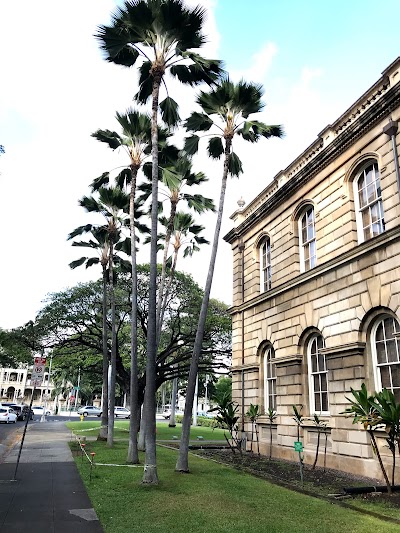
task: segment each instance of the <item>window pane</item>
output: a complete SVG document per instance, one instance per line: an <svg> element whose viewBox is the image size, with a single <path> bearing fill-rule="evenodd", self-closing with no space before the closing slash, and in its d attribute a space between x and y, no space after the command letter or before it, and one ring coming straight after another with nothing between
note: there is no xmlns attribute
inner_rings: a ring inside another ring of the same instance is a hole
<svg viewBox="0 0 400 533"><path fill-rule="evenodd" d="M363 210L361 214L362 216L362 222L363 228L365 228L370 225L371 220L370 217L370 213L369 208L367 208Z"/></svg>
<svg viewBox="0 0 400 533"><path fill-rule="evenodd" d="M391 366L392 372L392 383L393 387L400 388L400 365L398 364Z"/></svg>
<svg viewBox="0 0 400 533"><path fill-rule="evenodd" d="M365 181L367 185L371 183L374 179L373 165L372 165L367 168L366 168L364 172L365 176Z"/></svg>
<svg viewBox="0 0 400 533"><path fill-rule="evenodd" d="M320 384L319 374L317 374L313 376L314 384L314 391L315 393L320 392L321 389Z"/></svg>
<svg viewBox="0 0 400 533"><path fill-rule="evenodd" d="M394 320L391 318L385 318L383 326L384 324L385 335L386 339L390 339L394 338Z"/></svg>
<svg viewBox="0 0 400 533"><path fill-rule="evenodd" d="M376 223L380 218L380 212L378 203L376 203L372 205L370 209L371 209L370 213L371 215L371 219L372 223Z"/></svg>
<svg viewBox="0 0 400 533"><path fill-rule="evenodd" d="M383 324L384 323L380 322L378 328L377 326L376 335L376 340L379 341L384 339Z"/></svg>
<svg viewBox="0 0 400 533"><path fill-rule="evenodd" d="M328 374L325 373L321 374L321 391L327 392L327 375Z"/></svg>
<svg viewBox="0 0 400 533"><path fill-rule="evenodd" d="M382 388L392 389L391 388L390 371L388 366L382 366L384 367L380 367L381 381Z"/></svg>
<svg viewBox="0 0 400 533"><path fill-rule="evenodd" d="M315 411L321 411L321 405L320 396L321 395L317 394L315 396Z"/></svg>
<svg viewBox="0 0 400 533"><path fill-rule="evenodd" d="M376 199L376 194L375 183L368 185L367 190L367 202L370 203L374 202Z"/></svg>
<svg viewBox="0 0 400 533"><path fill-rule="evenodd" d="M367 197L366 190L363 186L362 188L359 188L359 199L360 207L364 207L367 203Z"/></svg>
<svg viewBox="0 0 400 533"><path fill-rule="evenodd" d="M318 356L318 368L320 372L322 372L326 370L325 367L325 360L324 355L319 353Z"/></svg>
<svg viewBox="0 0 400 533"><path fill-rule="evenodd" d="M391 341L387 341L387 346L386 344L387 352L388 362L397 362L398 360L396 345L396 342L393 340L389 340Z"/></svg>
<svg viewBox="0 0 400 533"><path fill-rule="evenodd" d="M308 226L307 231L307 240L309 241L313 239L314 239L315 235L315 229L314 224L312 224Z"/></svg>
<svg viewBox="0 0 400 533"><path fill-rule="evenodd" d="M311 372L314 373L318 371L317 366L317 357L314 355L312 355L311 358Z"/></svg>
<svg viewBox="0 0 400 533"><path fill-rule="evenodd" d="M323 393L322 396L322 410L324 411L328 411L328 397L327 393Z"/></svg>
<svg viewBox="0 0 400 533"><path fill-rule="evenodd" d="M378 364L386 363L387 362L386 355L385 344L382 342L378 342L377 344L376 342L377 360Z"/></svg>

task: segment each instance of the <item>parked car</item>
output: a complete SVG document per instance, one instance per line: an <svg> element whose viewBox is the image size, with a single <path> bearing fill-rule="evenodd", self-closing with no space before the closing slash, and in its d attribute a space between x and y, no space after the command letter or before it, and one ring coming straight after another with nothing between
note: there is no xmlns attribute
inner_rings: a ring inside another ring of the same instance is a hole
<svg viewBox="0 0 400 533"><path fill-rule="evenodd" d="M117 419L118 417L122 418L130 418L130 411L124 407L122 407L116 406L114 409L114 415Z"/></svg>
<svg viewBox="0 0 400 533"><path fill-rule="evenodd" d="M77 412L79 413L77 414L81 414L86 417L87 416L96 416L100 417L102 413L102 409L94 406L92 405L87 405L79 408Z"/></svg>
<svg viewBox="0 0 400 533"><path fill-rule="evenodd" d="M18 404L9 402L5 402L0 405L10 407L16 412L17 416L17 420L24 421L25 421L29 414L30 413L29 406L25 404ZM31 412L31 419L33 419L33 416Z"/></svg>
<svg viewBox="0 0 400 533"><path fill-rule="evenodd" d="M167 408L169 409L164 409L163 413L162 411L162 415L165 419L169 419L171 415L171 409Z"/></svg>
<svg viewBox="0 0 400 533"><path fill-rule="evenodd" d="M51 411L50 410L46 410L45 412L45 409L43 406L33 406L32 409L34 415L42 416L44 413L47 415L51 415Z"/></svg>
<svg viewBox="0 0 400 533"><path fill-rule="evenodd" d="M7 406L3 406L1 407L0 408L0 423L16 423L17 419L17 414L13 409L13 408Z"/></svg>

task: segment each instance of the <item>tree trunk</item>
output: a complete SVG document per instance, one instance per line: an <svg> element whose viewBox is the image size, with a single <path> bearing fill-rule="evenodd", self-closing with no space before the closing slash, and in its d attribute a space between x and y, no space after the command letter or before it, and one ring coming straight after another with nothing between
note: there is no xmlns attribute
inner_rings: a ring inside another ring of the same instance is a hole
<svg viewBox="0 0 400 533"><path fill-rule="evenodd" d="M108 351L108 338L107 315L107 280L106 265L103 268L103 292L102 311L103 315L102 320L102 333L103 355L103 360L102 377L103 381L102 402L102 408L101 425L98 440L107 440L108 430L108 398L109 394L108 379L108 368L109 364Z"/></svg>
<svg viewBox="0 0 400 533"><path fill-rule="evenodd" d="M130 212L131 251L131 280L132 284L131 299L131 364L130 387L130 411L131 413L129 431L129 441L127 459L127 463L137 464L139 461L137 438L139 424L138 415L139 411L138 400L138 373L137 350L137 280L136 257L136 242L134 218L135 212L135 196L137 175L138 169L133 165L131 165Z"/></svg>
<svg viewBox="0 0 400 533"><path fill-rule="evenodd" d="M152 102L151 134L152 146L152 185L150 263L148 319L146 377L146 386L143 416L145 420L145 461L143 479L143 483L152 484L158 484L158 478L156 460L156 404L155 400L156 388L156 370L157 336L156 304L157 288L157 234L158 212L158 136L157 121L159 90L161 79L161 73L155 73L153 79Z"/></svg>
<svg viewBox="0 0 400 533"><path fill-rule="evenodd" d="M317 442L316 453L314 462L312 466L312 469L315 469L317 463L319 451L320 441L320 431L318 428L317 435Z"/></svg>
<svg viewBox="0 0 400 533"><path fill-rule="evenodd" d="M201 352L210 295L215 265L223 212L228 173L228 167L232 138L227 138L225 146L225 151L224 166L221 185L219 205L211 255L206 283L199 318L194 347L190 368L187 388L185 408L182 426L181 439L178 458L176 466L176 471L189 472L188 457L191 420L199 360Z"/></svg>
<svg viewBox="0 0 400 533"><path fill-rule="evenodd" d="M113 256L114 248L113 238L110 238L109 278L111 313L111 335L112 339L111 356L111 373L110 380L109 403L109 417L108 424L107 447L113 447L114 427L115 394L116 374L116 350L117 344L116 321L115 290L114 292Z"/></svg>
<svg viewBox="0 0 400 533"><path fill-rule="evenodd" d="M170 216L168 222L165 239L164 248L163 260L162 265L161 278L159 284L158 292L157 311L157 347L160 341L163 317L162 308L163 310L163 301L167 298L164 298L164 289L166 274L166 265L168 257L168 250L169 246L174 225L174 221L176 213L177 206L177 202L172 202Z"/></svg>
<svg viewBox="0 0 400 533"><path fill-rule="evenodd" d="M372 443L373 450L374 450L377 456L380 467L387 487L388 494L391 494L392 490L391 491L391 486L380 454L374 434L372 429L369 429L368 431L370 435Z"/></svg>
<svg viewBox="0 0 400 533"><path fill-rule="evenodd" d="M178 379L176 376L173 380L171 404L171 413L169 421L169 427L176 427L176 403L177 387L177 383Z"/></svg>

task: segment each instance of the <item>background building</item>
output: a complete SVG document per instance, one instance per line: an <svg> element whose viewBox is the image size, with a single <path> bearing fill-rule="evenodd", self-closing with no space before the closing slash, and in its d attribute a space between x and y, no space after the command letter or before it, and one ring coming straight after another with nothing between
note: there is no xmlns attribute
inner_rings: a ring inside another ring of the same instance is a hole
<svg viewBox="0 0 400 533"><path fill-rule="evenodd" d="M292 405L303 406L302 415L310 417L317 412L329 425L327 466L376 477L380 476L379 466L372 453L367 432L340 413L347 407L351 388L359 389L364 381L369 391L391 389L400 402L400 181L397 148L399 141L397 122L400 118L400 57L383 72L382 77L333 124L326 127L311 146L283 171L278 174L267 188L251 202L232 214L235 226L224 239L232 245L234 274L232 315L233 321L233 399L239 403L247 438L251 437L250 424L243 419L250 403L262 405L265 413L270 408L276 409L278 416L273 428L274 455L294 459L293 442L297 440ZM310 422L305 424L302 436L306 463L314 460L317 430ZM269 436L268 418L264 416L259 419L261 450L268 454ZM377 434L383 456L390 456L381 429ZM260 174L268 162L260 160Z"/></svg>
<svg viewBox="0 0 400 533"><path fill-rule="evenodd" d="M31 369L23 368L14 369L10 368L0 368L0 401L8 402L23 403L29 404L30 403L34 387L31 383ZM49 401L54 387L49 378L49 372L45 371L44 377L42 385L34 389L33 405L43 405L45 401Z"/></svg>

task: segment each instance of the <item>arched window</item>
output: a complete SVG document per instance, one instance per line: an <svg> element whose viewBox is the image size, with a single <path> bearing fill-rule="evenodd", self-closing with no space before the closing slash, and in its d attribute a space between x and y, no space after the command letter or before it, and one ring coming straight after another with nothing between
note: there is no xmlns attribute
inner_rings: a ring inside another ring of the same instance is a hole
<svg viewBox="0 0 400 533"><path fill-rule="evenodd" d="M318 334L314 334L309 340L307 348L308 368L309 384L310 406L310 414L318 413L327 414L329 413L328 389L328 375L325 356L320 350L324 347L324 340L322 336Z"/></svg>
<svg viewBox="0 0 400 533"><path fill-rule="evenodd" d="M381 233L385 230L384 214L383 209L380 182L380 175L377 163L376 161L371 160L363 166L354 180L354 194L356 210L358 239L360 243L365 241Z"/></svg>
<svg viewBox="0 0 400 533"><path fill-rule="evenodd" d="M397 401L400 401L400 326L398 321L391 316L381 317L372 328L371 340L374 368L375 388L380 391L385 388L393 392Z"/></svg>
<svg viewBox="0 0 400 533"><path fill-rule="evenodd" d="M264 386L264 409L266 413L270 409L276 410L276 379L275 358L275 354L274 350L272 346L268 346L264 351L263 360Z"/></svg>
<svg viewBox="0 0 400 533"><path fill-rule="evenodd" d="M299 228L300 260L300 268L302 272L307 271L316 266L316 241L315 222L314 209L311 205L306 207L299 218L298 225L299 223Z"/></svg>
<svg viewBox="0 0 400 533"><path fill-rule="evenodd" d="M259 248L260 266L260 291L263 292L268 291L271 287L272 272L271 269L271 249L270 238L266 237L262 242Z"/></svg>

